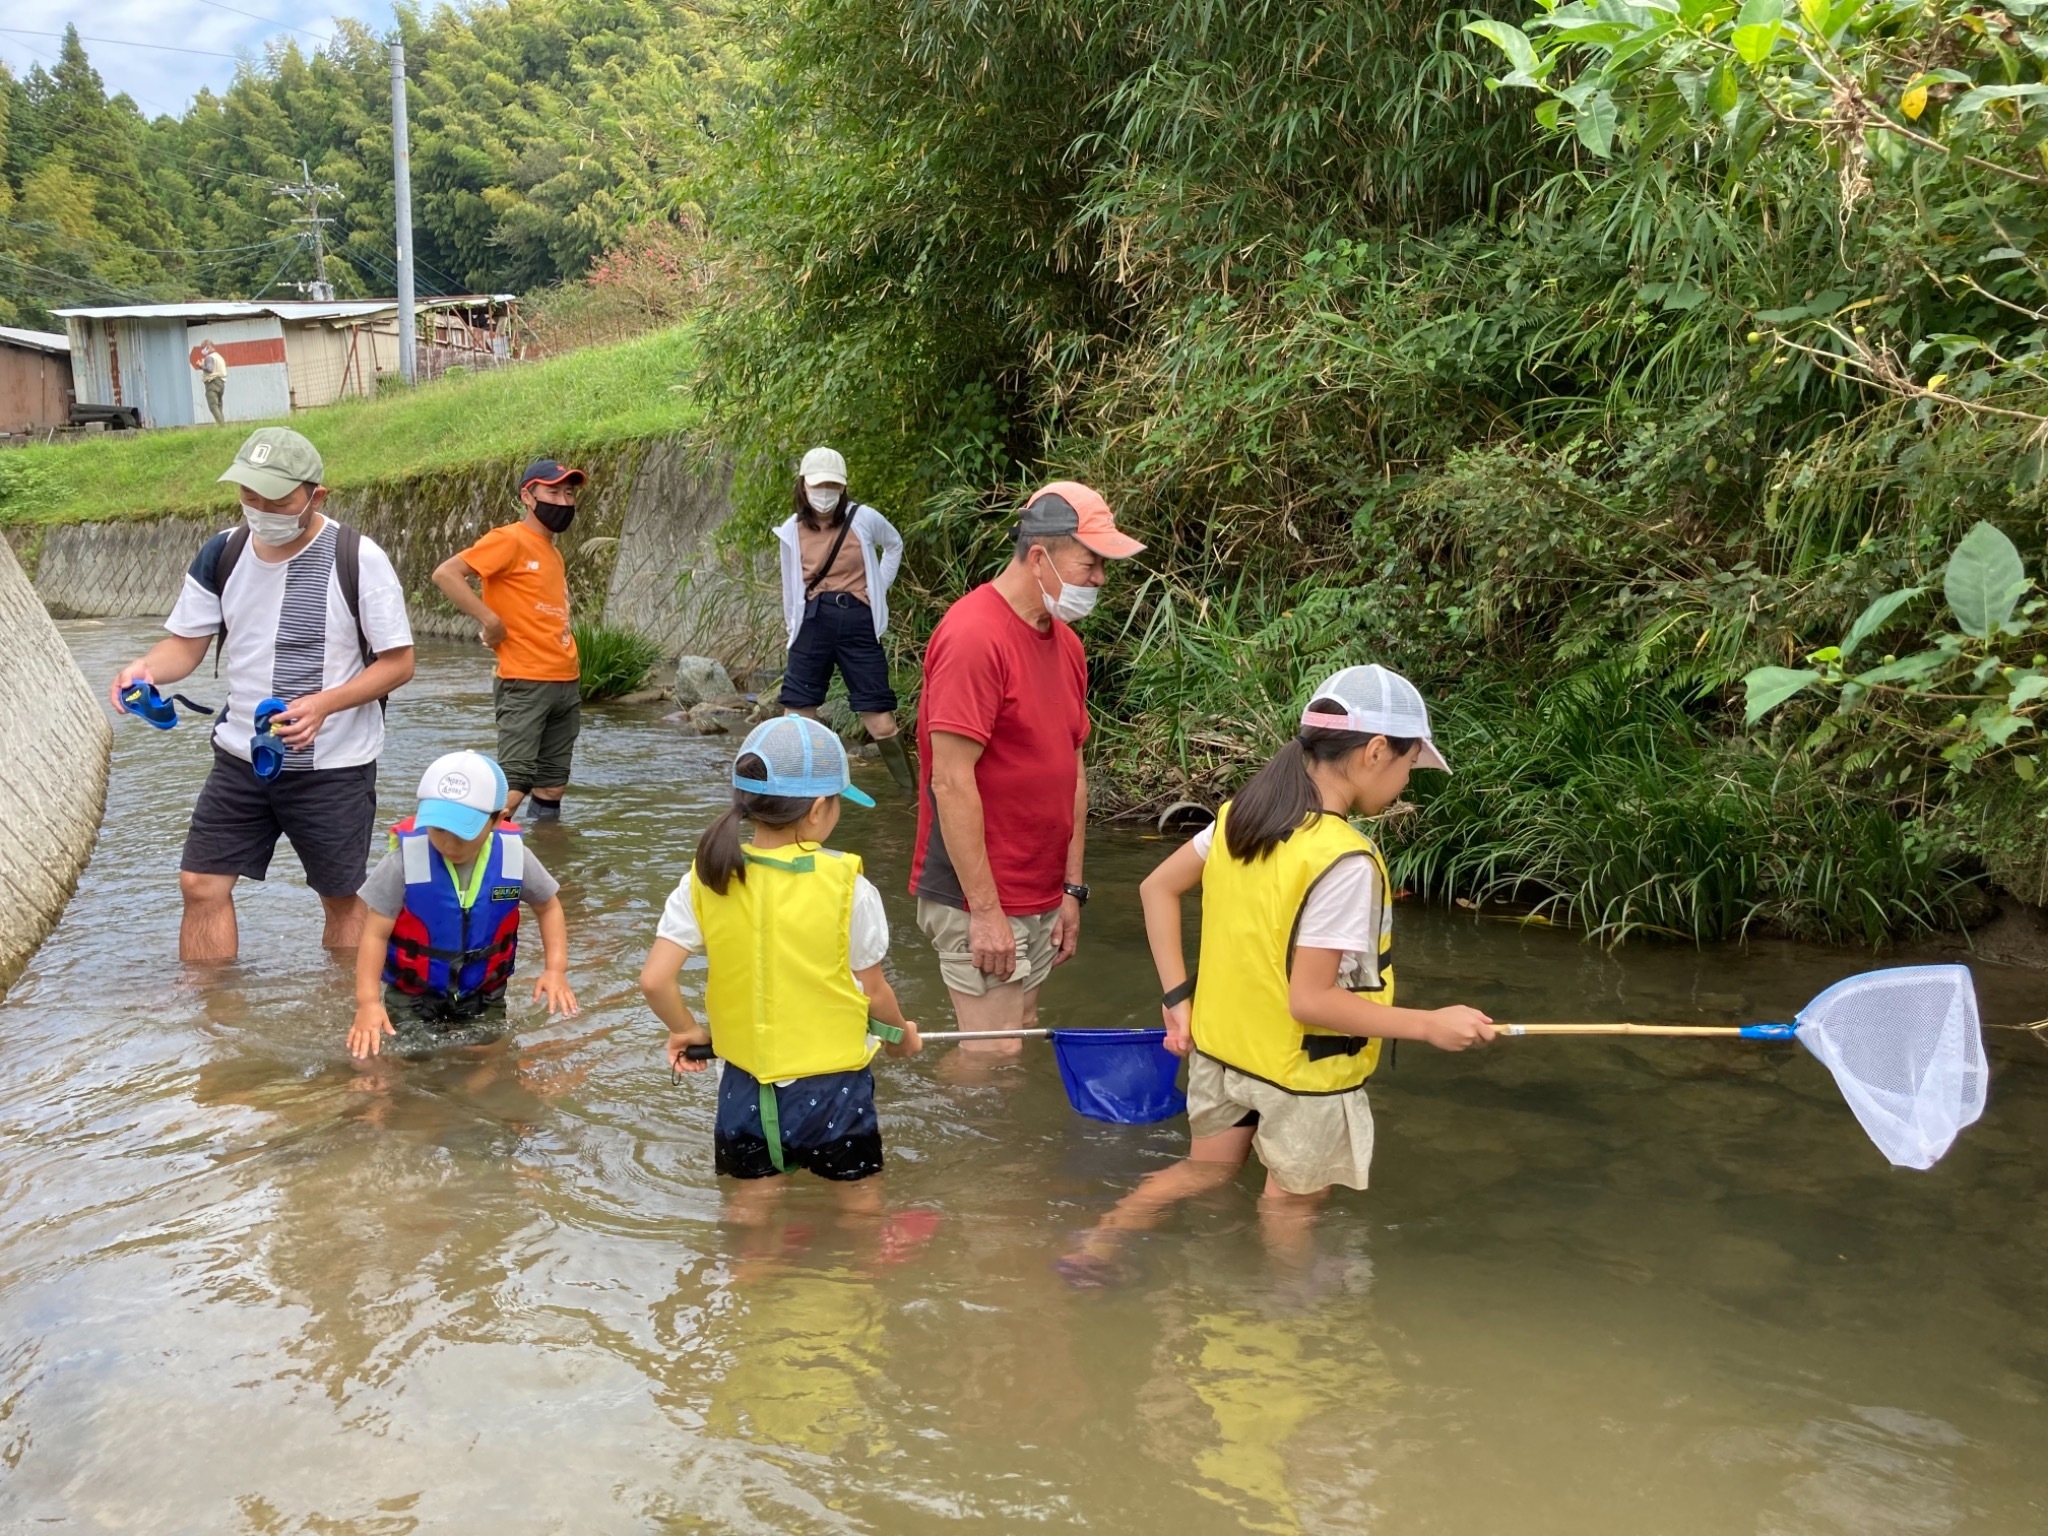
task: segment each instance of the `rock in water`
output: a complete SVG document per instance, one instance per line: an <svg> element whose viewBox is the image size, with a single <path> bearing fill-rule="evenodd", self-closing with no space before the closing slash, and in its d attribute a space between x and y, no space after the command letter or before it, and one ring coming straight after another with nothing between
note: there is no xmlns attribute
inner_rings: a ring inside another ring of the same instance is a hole
<svg viewBox="0 0 2048 1536"><path fill-rule="evenodd" d="M715 659L701 656L682 656L677 661L674 691L677 702L686 707L734 695L737 691L724 666Z"/></svg>
<svg viewBox="0 0 2048 1536"><path fill-rule="evenodd" d="M698 733L708 735L742 731L749 723L750 706L743 696L729 694L724 697L704 700L693 706L688 713L689 723Z"/></svg>

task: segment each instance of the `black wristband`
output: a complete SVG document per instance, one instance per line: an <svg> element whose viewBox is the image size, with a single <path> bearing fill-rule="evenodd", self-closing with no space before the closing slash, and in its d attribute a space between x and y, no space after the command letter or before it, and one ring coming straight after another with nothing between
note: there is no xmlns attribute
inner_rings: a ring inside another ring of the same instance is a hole
<svg viewBox="0 0 2048 1536"><path fill-rule="evenodd" d="M1188 1000L1194 994L1196 987L1196 976L1192 971L1184 982L1162 995L1162 1006L1170 1008Z"/></svg>

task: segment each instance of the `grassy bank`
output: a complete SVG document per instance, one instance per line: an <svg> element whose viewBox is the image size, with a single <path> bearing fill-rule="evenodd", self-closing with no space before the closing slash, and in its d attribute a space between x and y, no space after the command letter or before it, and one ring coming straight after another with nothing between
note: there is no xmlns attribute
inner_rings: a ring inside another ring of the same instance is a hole
<svg viewBox="0 0 2048 1536"><path fill-rule="evenodd" d="M690 332L679 328L500 371L448 378L417 388L297 414L290 423L321 448L330 486L342 490L492 459L550 452L567 458L602 446L672 433L695 420L691 397L678 388L695 355ZM252 423L91 438L0 453L0 524L88 521L226 506L234 498L216 479Z"/></svg>

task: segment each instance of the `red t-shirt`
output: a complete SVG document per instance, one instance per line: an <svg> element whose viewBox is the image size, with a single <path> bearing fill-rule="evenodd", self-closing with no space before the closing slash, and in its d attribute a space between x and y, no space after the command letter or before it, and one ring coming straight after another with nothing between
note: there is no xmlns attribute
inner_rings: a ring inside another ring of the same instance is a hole
<svg viewBox="0 0 2048 1536"><path fill-rule="evenodd" d="M921 785L918 832L910 885L913 894L964 910L968 903L944 844L930 793L932 732L943 731L980 742L985 748L976 765L988 856L1002 910L1013 917L1053 912L1061 904L1077 784L1076 751L1087 738L1086 665L1082 643L1069 625L1055 619L1044 633L1021 618L992 584L963 595L942 617L928 644L918 715Z"/></svg>

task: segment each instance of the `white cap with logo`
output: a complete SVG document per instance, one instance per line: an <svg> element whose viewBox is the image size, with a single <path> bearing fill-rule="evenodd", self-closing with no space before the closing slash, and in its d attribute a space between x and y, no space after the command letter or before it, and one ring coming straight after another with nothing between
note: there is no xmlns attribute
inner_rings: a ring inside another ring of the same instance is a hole
<svg viewBox="0 0 2048 1536"><path fill-rule="evenodd" d="M1403 676L1376 664L1343 668L1317 687L1311 695L1311 703L1326 701L1342 705L1342 713L1305 709L1301 722L1304 727L1358 732L1365 734L1416 740L1420 743L1416 766L1450 772L1448 764L1432 742L1429 715L1421 693Z"/></svg>
<svg viewBox="0 0 2048 1536"><path fill-rule="evenodd" d="M420 781L415 825L422 828L439 828L465 840L479 836L501 812L507 797L507 782L497 762L480 752L465 750L443 755L431 764Z"/></svg>

